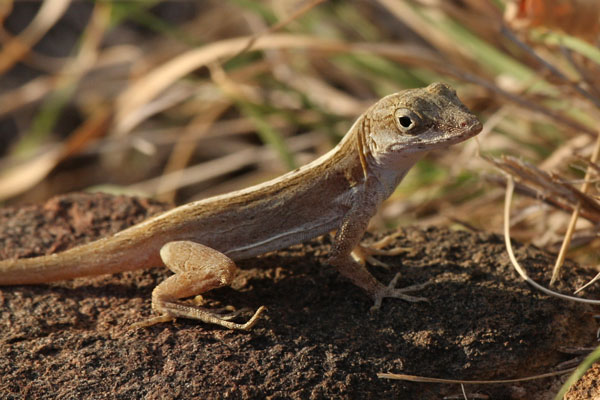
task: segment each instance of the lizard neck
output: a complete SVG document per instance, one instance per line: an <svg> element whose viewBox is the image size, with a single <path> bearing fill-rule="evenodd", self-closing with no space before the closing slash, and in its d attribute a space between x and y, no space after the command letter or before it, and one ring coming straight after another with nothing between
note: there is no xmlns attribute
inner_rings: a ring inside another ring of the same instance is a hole
<svg viewBox="0 0 600 400"><path fill-rule="evenodd" d="M370 173L378 179L381 184L382 195L386 198L392 194L405 176L414 165L423 155L421 152L421 154L417 153L406 156L394 163L392 168L387 164L382 165L376 162L371 163L369 169Z"/></svg>
<svg viewBox="0 0 600 400"><path fill-rule="evenodd" d="M377 181L379 184L376 189L382 201L389 197L414 164L424 155L424 153L416 152L397 153L390 157L389 153L379 148L371 139L373 132L371 132L372 124L368 117L368 113L364 113L355 124L351 132L355 138L349 142L356 143L356 149L354 152L358 154L365 178L371 181Z"/></svg>

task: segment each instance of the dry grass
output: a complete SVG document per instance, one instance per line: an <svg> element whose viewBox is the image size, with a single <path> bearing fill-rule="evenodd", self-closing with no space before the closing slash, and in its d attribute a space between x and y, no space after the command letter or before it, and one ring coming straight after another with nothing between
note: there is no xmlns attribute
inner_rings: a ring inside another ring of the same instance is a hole
<svg viewBox="0 0 600 400"><path fill-rule="evenodd" d="M143 1L90 2L50 0L37 2L0 1L0 73L0 146L0 199L8 203L39 200L63 191L100 189L159 197L181 203L257 183L317 157L337 142L358 114L381 95L439 80L453 84L466 104L480 115L486 126L479 139L447 151L433 153L415 167L376 220L377 225L451 223L488 231L502 232L502 203L505 181L499 170L514 177L519 196L511 212L512 236L555 251L575 248L567 254L590 266L598 264L598 225L600 218L596 142L600 100L600 50L594 44L598 41L600 6L579 0L563 0L568 18L557 18L551 7L536 11L509 7L502 0L324 1Z"/></svg>

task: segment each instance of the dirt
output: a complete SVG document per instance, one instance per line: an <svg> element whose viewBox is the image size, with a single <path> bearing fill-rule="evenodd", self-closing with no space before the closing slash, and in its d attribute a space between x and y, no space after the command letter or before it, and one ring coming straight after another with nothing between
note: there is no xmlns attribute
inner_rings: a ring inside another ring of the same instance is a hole
<svg viewBox="0 0 600 400"><path fill-rule="evenodd" d="M204 296L208 307L248 308L245 317L262 304L269 308L252 332L231 331L183 319L133 331L130 325L151 315L150 295L153 287L171 273L162 268L41 285L0 287L0 396L4 399L123 399L140 398L265 399L419 399L464 398L459 384L418 383L378 378L377 373L387 372L453 379L505 379L525 377L567 368L566 362L575 358L571 350L594 347L597 327L593 308L548 297L526 286L511 268L501 236L435 227L424 229L406 226L392 246L407 247L404 253L394 257L379 257L392 269L370 268L380 281L389 281L397 271L402 272L401 287L431 280L435 283L417 293L429 299L428 304L386 299L380 312L370 313L371 300L325 263L331 241L328 236L255 259L238 263L242 270L233 287L213 291ZM56 252L116 232L168 207L149 200L98 194L71 194L52 199L44 204L0 209L0 258L27 257ZM503 399L552 399L567 375L518 383L464 386L468 398ZM536 248L515 243L517 257L535 280L545 283L554 257ZM569 293L596 274L567 261L558 290ZM600 398L597 378L600 372L597 366L569 392L568 400ZM598 297L598 293L587 291L585 297Z"/></svg>

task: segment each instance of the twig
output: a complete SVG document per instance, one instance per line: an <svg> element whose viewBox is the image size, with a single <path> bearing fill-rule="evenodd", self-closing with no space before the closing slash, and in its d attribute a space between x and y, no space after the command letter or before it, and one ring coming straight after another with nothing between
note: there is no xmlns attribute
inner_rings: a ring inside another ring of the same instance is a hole
<svg viewBox="0 0 600 400"><path fill-rule="evenodd" d="M448 379L425 377L412 375L389 373L377 373L378 378L401 380L413 382L430 383L439 383L462 384L501 384L521 382L528 381L550 377L561 375L573 372L576 368L570 368L568 369L520 378L511 379L489 380L462 380Z"/></svg>
<svg viewBox="0 0 600 400"><path fill-rule="evenodd" d="M587 283L586 284L575 291L574 294L576 294L582 291L586 288L588 287L599 280L600 280L600 273L599 273Z"/></svg>
<svg viewBox="0 0 600 400"><path fill-rule="evenodd" d="M571 80L556 67L545 60L535 52L535 50L525 43L517 38L505 25L502 25L501 30L502 34L522 49L528 53L554 75L572 87L581 95L593 103L596 107L600 107L600 100L589 92L576 83Z"/></svg>
<svg viewBox="0 0 600 400"><path fill-rule="evenodd" d="M318 5L327 0L314 0L301 8L292 13L289 17L282 21L277 22L277 23L261 32L257 33L250 37L247 44L241 49L236 53L221 62L223 64L232 59L236 58L241 55L249 51L258 39L263 36L268 34L273 33L281 29Z"/></svg>
<svg viewBox="0 0 600 400"><path fill-rule="evenodd" d="M560 251L553 269L550 286L554 284L558 277L562 266L573 235L576 223L580 213L582 203L579 199L572 214ZM600 132L597 136L596 145L590 160L590 164L587 168L583 184L582 183L581 192L585 195L589 188L592 173L594 169L590 165L596 163L600 154Z"/></svg>
<svg viewBox="0 0 600 400"><path fill-rule="evenodd" d="M524 280L533 287L546 294L563 299L582 303L600 305L600 300L595 300L580 298L559 293L546 288L531 279L517 261L512 248L510 237L510 206L514 190L514 181L511 175L507 175L507 185L505 198L504 217L504 234L507 251L512 264L515 269Z"/></svg>

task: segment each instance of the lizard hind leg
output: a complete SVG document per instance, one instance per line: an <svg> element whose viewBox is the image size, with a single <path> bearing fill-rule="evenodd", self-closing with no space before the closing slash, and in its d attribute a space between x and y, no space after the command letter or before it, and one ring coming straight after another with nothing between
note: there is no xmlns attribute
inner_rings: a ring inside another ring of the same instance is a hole
<svg viewBox="0 0 600 400"><path fill-rule="evenodd" d="M229 321L227 317L212 312L197 306L187 304L177 300L200 294L219 287L230 285L237 271L235 263L223 253L201 244L189 241L176 241L165 244L160 251L160 255L165 265L175 273L154 288L152 295L152 309L160 315L143 322L137 323L131 327L135 328L146 327L158 323L172 320L177 317L181 317L199 320L203 322L219 325L229 329L248 330L252 328L265 308L261 306L246 323L240 324Z"/></svg>

